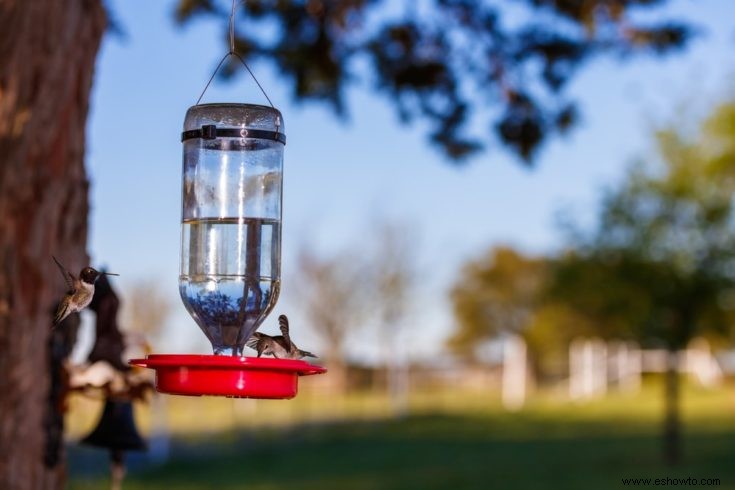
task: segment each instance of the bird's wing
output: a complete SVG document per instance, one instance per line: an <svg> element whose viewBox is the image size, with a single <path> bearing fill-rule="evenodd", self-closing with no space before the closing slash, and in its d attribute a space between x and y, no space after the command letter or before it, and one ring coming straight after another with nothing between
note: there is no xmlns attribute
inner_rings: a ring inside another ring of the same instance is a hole
<svg viewBox="0 0 735 490"><path fill-rule="evenodd" d="M292 349L292 345L289 333L289 324L288 319L286 315L280 315L278 319L280 328L282 334L285 345L284 346L289 353Z"/></svg>
<svg viewBox="0 0 735 490"><path fill-rule="evenodd" d="M247 340L246 345L247 346L252 349L257 350L257 346L263 334L256 332Z"/></svg>
<svg viewBox="0 0 735 490"><path fill-rule="evenodd" d="M289 345L284 337L279 335L280 336L275 336L271 337L274 342L288 353L290 353L290 350Z"/></svg>
<svg viewBox="0 0 735 490"><path fill-rule="evenodd" d="M76 279L74 275L64 268L64 266L52 255L53 259L57 265L70 291L74 290Z"/></svg>

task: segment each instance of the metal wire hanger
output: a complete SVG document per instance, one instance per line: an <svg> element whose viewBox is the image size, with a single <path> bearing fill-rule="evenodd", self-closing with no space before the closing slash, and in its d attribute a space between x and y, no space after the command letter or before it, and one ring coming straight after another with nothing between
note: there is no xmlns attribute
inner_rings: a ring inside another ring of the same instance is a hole
<svg viewBox="0 0 735 490"><path fill-rule="evenodd" d="M242 57L235 52L235 26L234 22L235 18L235 13L237 4L241 3L236 0L232 0L231 11L229 21L229 50L220 61L197 100L195 105L199 105L200 102L217 73L227 58L233 56L239 60L244 66L259 88L267 100L271 107L275 109L274 105L264 89L252 71Z"/></svg>

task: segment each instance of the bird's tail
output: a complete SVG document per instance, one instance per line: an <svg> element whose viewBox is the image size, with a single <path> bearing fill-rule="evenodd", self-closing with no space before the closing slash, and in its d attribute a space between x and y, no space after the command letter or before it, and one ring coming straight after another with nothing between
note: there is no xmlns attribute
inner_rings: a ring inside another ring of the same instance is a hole
<svg viewBox="0 0 735 490"><path fill-rule="evenodd" d="M70 313L70 305L62 303L59 306L54 317L52 325L52 329L64 320Z"/></svg>
<svg viewBox="0 0 735 490"><path fill-rule="evenodd" d="M311 357L316 358L319 357L310 352L302 350L299 350L299 355L300 353L301 357Z"/></svg>

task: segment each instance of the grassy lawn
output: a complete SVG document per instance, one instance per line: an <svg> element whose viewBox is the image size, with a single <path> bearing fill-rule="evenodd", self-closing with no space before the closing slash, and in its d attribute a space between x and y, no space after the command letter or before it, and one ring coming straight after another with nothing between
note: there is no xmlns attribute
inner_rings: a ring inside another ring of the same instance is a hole
<svg viewBox="0 0 735 490"><path fill-rule="evenodd" d="M198 436L189 431L176 437L172 458L166 465L133 467L126 481L125 489L318 489L322 490L415 489L557 488L561 489L624 488L621 478L719 478L719 488L735 488L735 391L728 387L713 391L688 386L684 392L685 460L679 468L671 469L660 464L659 415L661 411L660 386L649 382L641 393L633 395L612 395L594 402L574 404L552 394L538 395L519 413L502 412L495 399L467 393L420 394L413 397L411 415L401 419L381 417L370 419L284 424L258 428L258 424L239 424L230 430ZM105 475L84 476L75 464L72 447L70 489L106 488Z"/></svg>

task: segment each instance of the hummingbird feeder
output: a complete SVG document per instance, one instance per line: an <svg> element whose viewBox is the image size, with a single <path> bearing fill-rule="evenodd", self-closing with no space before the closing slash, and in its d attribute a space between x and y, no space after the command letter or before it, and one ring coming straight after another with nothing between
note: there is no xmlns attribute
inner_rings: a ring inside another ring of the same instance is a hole
<svg viewBox="0 0 735 490"><path fill-rule="evenodd" d="M144 359L134 359L131 363L156 370L156 388L159 392L186 395L214 395L257 398L293 398L297 392L299 376L323 373L325 369L300 360L243 357L245 344L273 309L278 299L281 281L281 244L283 155L286 138L282 114L273 106L237 103L199 104L209 82L196 104L187 110L181 137L183 149L181 257L179 283L180 294L186 309L212 344L213 355L149 355ZM230 22L231 50L221 61L214 74L230 55L239 59L257 82L247 65L234 51L232 23L234 15L234 3Z"/></svg>

